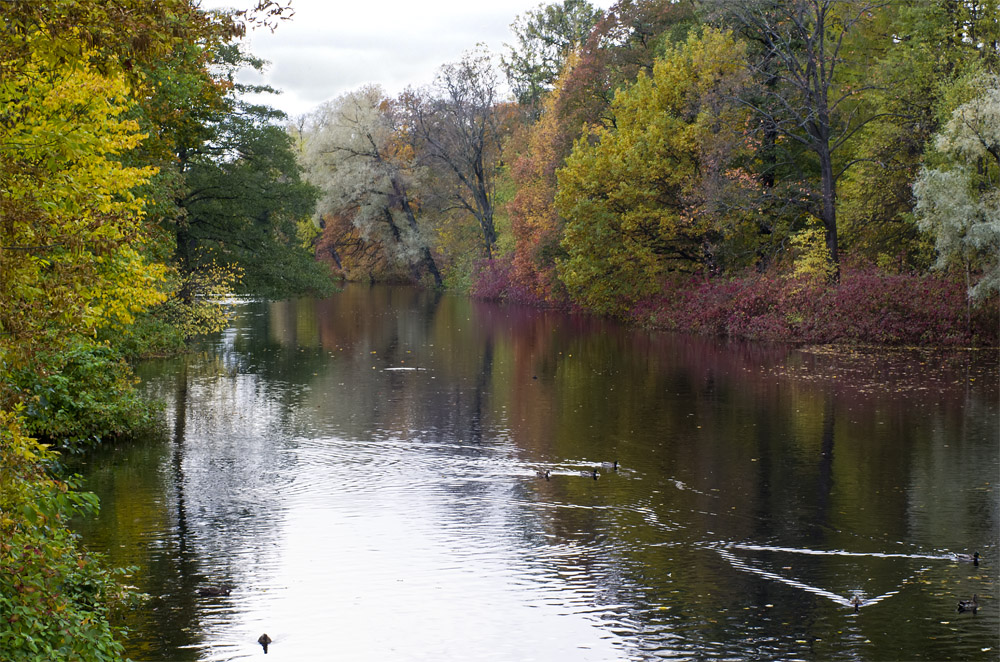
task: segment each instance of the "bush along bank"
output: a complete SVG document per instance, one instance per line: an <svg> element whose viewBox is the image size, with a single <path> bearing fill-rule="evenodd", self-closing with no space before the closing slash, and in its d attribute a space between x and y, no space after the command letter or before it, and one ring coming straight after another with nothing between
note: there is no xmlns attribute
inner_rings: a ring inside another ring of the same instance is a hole
<svg viewBox="0 0 1000 662"><path fill-rule="evenodd" d="M885 274L872 267L844 266L837 284L814 276L749 272L734 278L689 276L664 284L659 294L642 299L625 308L621 316L625 321L647 328L702 335L771 342L822 344L860 344L897 346L988 347L1000 345L1000 298L996 294L985 300L971 303L965 285L937 274ZM520 284L512 277L509 261L497 260L481 263L470 293L475 298L550 308L588 312L563 297L557 302Z"/></svg>
<svg viewBox="0 0 1000 662"><path fill-rule="evenodd" d="M124 650L118 639L124 632L110 624L113 612L137 599L137 593L125 584L128 569L106 570L99 558L86 552L67 524L71 517L96 513L97 500L94 495L78 491L74 480L55 477L58 455L23 432L22 422L17 413L0 411L0 648L6 661L69 660L102 662L122 659Z"/></svg>
<svg viewBox="0 0 1000 662"><path fill-rule="evenodd" d="M996 296L971 306L964 285L937 275L886 275L873 268L843 267L839 284L817 279L755 273L732 279L710 279L688 282L664 294L644 300L631 308L626 318L643 326L681 332L774 342L970 347L998 345L1000 330L1000 302Z"/></svg>

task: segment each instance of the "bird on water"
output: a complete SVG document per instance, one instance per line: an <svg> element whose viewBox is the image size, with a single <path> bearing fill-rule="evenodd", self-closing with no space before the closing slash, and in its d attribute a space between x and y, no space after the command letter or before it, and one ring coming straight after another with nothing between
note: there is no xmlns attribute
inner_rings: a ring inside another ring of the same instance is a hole
<svg viewBox="0 0 1000 662"><path fill-rule="evenodd" d="M272 643L272 639L265 633L259 637L257 641L263 648L264 653L267 654L269 644Z"/></svg>
<svg viewBox="0 0 1000 662"><path fill-rule="evenodd" d="M975 614L978 609L978 597L975 593L971 600L959 600L957 610L959 612L971 611Z"/></svg>
<svg viewBox="0 0 1000 662"><path fill-rule="evenodd" d="M208 586L200 588L198 591L199 596L204 597L211 597L226 596L231 593L231 588L226 585L215 585L213 586Z"/></svg>
<svg viewBox="0 0 1000 662"><path fill-rule="evenodd" d="M980 555L978 551L977 551L970 555L962 553L957 553L953 555L957 561L966 562L970 562L978 566L979 562Z"/></svg>

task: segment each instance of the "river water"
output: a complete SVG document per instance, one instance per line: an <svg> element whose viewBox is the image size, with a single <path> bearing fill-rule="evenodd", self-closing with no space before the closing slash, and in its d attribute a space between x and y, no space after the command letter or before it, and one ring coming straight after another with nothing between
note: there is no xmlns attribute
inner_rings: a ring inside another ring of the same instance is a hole
<svg viewBox="0 0 1000 662"><path fill-rule="evenodd" d="M150 597L129 616L129 655L136 660L240 660L265 654L256 638L268 632L272 660L651 660L655 659L802 660L996 660L1000 655L999 525L1000 413L996 351L952 353L845 351L733 343L644 332L601 321L391 287L351 287L328 300L238 304L232 327L184 357L141 365L144 389L165 403L163 435L93 454L82 468L87 488L100 495L102 514L79 527L89 548L104 552L112 564L138 566L133 581ZM956 602L976 594L979 611L959 613ZM230 595L200 596L200 588L231 585ZM981 552L980 565L959 561L954 554Z"/></svg>

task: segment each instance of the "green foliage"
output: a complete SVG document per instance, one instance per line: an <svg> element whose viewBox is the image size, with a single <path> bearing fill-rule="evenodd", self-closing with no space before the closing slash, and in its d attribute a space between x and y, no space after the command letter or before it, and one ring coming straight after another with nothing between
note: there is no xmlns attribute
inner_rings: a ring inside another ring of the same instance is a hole
<svg viewBox="0 0 1000 662"><path fill-rule="evenodd" d="M269 122L280 117L267 107L237 104L237 108L221 117L210 140L202 144L202 152L189 156L183 171L186 194L182 200L183 215L176 223L177 248L181 273L186 277L211 267L216 262L238 268L243 275L238 291L273 298L304 294L327 294L332 291L332 282L325 268L314 260L310 251L303 247L299 237L299 221L311 217L318 192L301 178L290 136L280 127Z"/></svg>
<svg viewBox="0 0 1000 662"><path fill-rule="evenodd" d="M1000 75L982 75L969 80L969 89L981 91L974 98L954 110L949 121L937 135L934 143L938 167L923 168L913 188L917 201L915 210L921 229L935 236L939 268L946 268L956 263L967 276L970 298L985 299L1000 289Z"/></svg>
<svg viewBox="0 0 1000 662"><path fill-rule="evenodd" d="M98 507L95 495L76 491L74 482L54 478L48 473L57 455L25 434L19 416L12 412L0 411L0 537L0 648L6 661L71 660L100 662L121 659L125 649L115 638L119 632L109 624L113 611L137 598L135 592L125 585L126 571L101 570L100 560L82 550L75 536L66 525L70 517L81 515L93 515Z"/></svg>
<svg viewBox="0 0 1000 662"><path fill-rule="evenodd" d="M947 122L952 111L970 98L951 98L957 93L967 95L968 87L954 82L996 64L996 32L1000 24L987 18L996 14L996 1L974 3L947 3L939 2L891 3L879 9L874 20L854 35L849 45L850 61L858 63L847 70L846 79L875 117L858 132L856 139L845 145L839 161L852 164L838 189L838 205L845 244L853 256L876 261L888 270L899 272L928 268L933 263L933 242L914 223L912 186L936 131Z"/></svg>
<svg viewBox="0 0 1000 662"><path fill-rule="evenodd" d="M556 3L542 5L521 15L511 26L518 43L514 46L507 45L507 53L503 58L503 68L516 98L523 107L538 110L543 95L552 88L567 59L587 38L596 22L601 18L602 12L585 0L563 0L562 4Z"/></svg>
<svg viewBox="0 0 1000 662"><path fill-rule="evenodd" d="M133 387L135 379L129 366L113 348L86 338L77 338L62 350L37 352L30 366L14 370L11 376L11 386L19 392L24 409L26 432L73 451L97 444L106 439L135 434L153 425L155 410L137 394Z"/></svg>

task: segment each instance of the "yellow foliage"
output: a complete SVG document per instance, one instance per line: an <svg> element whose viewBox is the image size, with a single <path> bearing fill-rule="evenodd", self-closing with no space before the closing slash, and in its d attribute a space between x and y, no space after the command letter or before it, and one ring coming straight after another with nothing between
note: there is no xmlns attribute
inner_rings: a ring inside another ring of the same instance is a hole
<svg viewBox="0 0 1000 662"><path fill-rule="evenodd" d="M641 74L634 85L617 93L612 106L614 126L597 128L578 140L570 157L558 172L557 210L565 220L562 244L568 256L558 264L559 275L574 298L600 313L618 313L636 299L655 293L669 271L695 268L702 256L706 236L713 230L711 215L704 209L705 176L720 158L716 155L736 144L740 110L724 104L729 87L740 85L745 49L727 33L705 30L703 34L692 34L686 43L670 49L654 66L652 75Z"/></svg>
<svg viewBox="0 0 1000 662"><path fill-rule="evenodd" d="M792 277L826 281L833 277L837 267L830 258L830 252L826 245L824 228L817 225L813 225L792 236L790 241L795 255Z"/></svg>
<svg viewBox="0 0 1000 662"><path fill-rule="evenodd" d="M35 35L24 53L5 56L0 64L4 77L0 90L0 192L0 337L19 353L30 355L32 345L45 337L49 343L72 333L90 333L110 325L131 323L133 314L165 299L158 284L165 276L165 266L148 262L141 253L144 242L143 203L132 191L155 175L155 169L124 166L120 157L144 140L137 123L124 117L131 104L124 77L103 75L90 62L97 56L80 45L78 60L68 62L51 57L52 47L45 36Z"/></svg>

